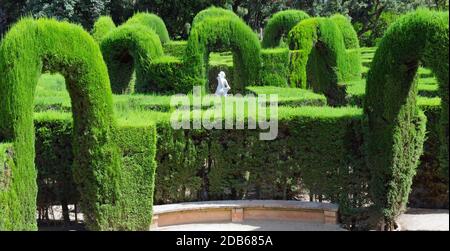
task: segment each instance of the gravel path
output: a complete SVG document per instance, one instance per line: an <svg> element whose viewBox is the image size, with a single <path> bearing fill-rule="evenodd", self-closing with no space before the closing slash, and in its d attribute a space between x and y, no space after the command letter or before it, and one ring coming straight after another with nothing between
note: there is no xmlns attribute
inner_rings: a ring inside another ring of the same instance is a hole
<svg viewBox="0 0 450 251"><path fill-rule="evenodd" d="M442 210L420 209L409 209L406 213L401 216L398 221L401 227L402 231L449 231L449 210Z"/></svg>
<svg viewBox="0 0 450 251"><path fill-rule="evenodd" d="M219 223L197 224L192 224L178 225L165 227L161 227L153 230L154 231L346 231L337 225L330 225L301 222L279 221L246 221L242 223Z"/></svg>

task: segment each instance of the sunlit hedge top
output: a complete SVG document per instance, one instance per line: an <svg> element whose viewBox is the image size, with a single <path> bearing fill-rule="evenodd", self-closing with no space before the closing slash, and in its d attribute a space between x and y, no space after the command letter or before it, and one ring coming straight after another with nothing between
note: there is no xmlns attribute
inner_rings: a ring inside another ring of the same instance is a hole
<svg viewBox="0 0 450 251"><path fill-rule="evenodd" d="M287 10L285 11L281 11L275 14L270 18L266 27L264 31L264 35L262 44L264 48L276 47L280 45L280 40L285 36L287 36L290 30L301 21L310 17L307 13L299 10Z"/></svg>
<svg viewBox="0 0 450 251"><path fill-rule="evenodd" d="M213 6L199 12L194 18L192 24L192 28L197 24L204 20L208 18L215 17L225 17L238 18L240 17L231 10L215 7Z"/></svg>
<svg viewBox="0 0 450 251"><path fill-rule="evenodd" d="M149 27L153 29L159 37L161 41L161 43L166 43L170 41L169 33L168 32L165 24L163 20L158 16L157 15L145 12L140 12L142 13L137 13L127 20L128 21L124 24L134 24L138 23Z"/></svg>
<svg viewBox="0 0 450 251"><path fill-rule="evenodd" d="M101 42L101 41L109 32L113 31L116 27L116 26L111 17L107 16L101 16L94 24L91 34L97 42Z"/></svg>
<svg viewBox="0 0 450 251"><path fill-rule="evenodd" d="M346 48L349 49L353 49L360 48L359 40L358 37L357 33L348 18L340 14L336 14L331 17L331 20L335 22L339 28L343 36Z"/></svg>

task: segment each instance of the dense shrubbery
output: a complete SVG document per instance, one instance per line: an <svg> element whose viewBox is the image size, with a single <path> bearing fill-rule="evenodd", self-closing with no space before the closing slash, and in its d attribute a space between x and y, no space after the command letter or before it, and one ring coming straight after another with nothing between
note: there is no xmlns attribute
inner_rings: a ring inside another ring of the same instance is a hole
<svg viewBox="0 0 450 251"><path fill-rule="evenodd" d="M14 176L7 188L0 191L0 205L2 209L0 215L0 229L14 229L31 230L36 229L36 199L37 191L35 161L35 152L33 120L33 110L34 90L41 71L60 72L65 76L68 90L71 94L74 123L73 132L73 176L81 195L81 205L85 214L85 220L89 229L127 229L140 214L147 214L147 221L141 221L140 226L148 226L152 201L139 205L140 210L135 202L131 202L125 196L136 197L143 189L149 192L153 189L152 175L147 175L146 183L135 190L130 190L131 179L136 175L140 177L142 173L129 175L123 169L129 167L126 157L128 153L123 145L119 146L129 135L120 138L120 143L113 140L122 135L115 124L111 91L106 66L102 59L101 53L93 38L79 26L46 19L35 20L25 19L15 25L0 43L0 71L3 75L0 79L0 142L11 142L15 161L10 174ZM154 165L148 161L139 161L133 164L140 166L140 170L154 170ZM150 150L147 158L152 158ZM151 194L145 193L148 199Z"/></svg>
<svg viewBox="0 0 450 251"><path fill-rule="evenodd" d="M114 93L132 93L135 89L138 93L149 85L149 80L152 76L149 76L148 69L152 62L163 55L163 49L160 40L157 35L152 29L140 24L128 24L116 28L114 32L109 33L102 41L100 46L103 54L104 59L107 65L112 89ZM135 79L132 78L135 72Z"/></svg>
<svg viewBox="0 0 450 251"><path fill-rule="evenodd" d="M423 113L418 110L416 98L417 94L417 79L415 78L419 64L431 68L436 75L441 87L442 105L442 113L440 125L441 134L440 136L442 152L441 166L448 171L448 48L449 44L448 33L448 14L421 10L403 17L389 28L377 51L368 76L366 97L364 107L367 118L368 133L367 138L368 145L367 150L368 164L372 173L372 183L371 188L376 209L382 222L388 230L394 228L394 220L405 207L419 160L422 153L425 134L425 119ZM387 96L385 90L390 90Z"/></svg>
<svg viewBox="0 0 450 251"><path fill-rule="evenodd" d="M288 87L289 66L290 60L290 54L288 48L281 48L277 49L266 49L261 51L261 63L262 65L260 71L260 85L265 86L273 86Z"/></svg>
<svg viewBox="0 0 450 251"><path fill-rule="evenodd" d="M233 12L233 11L221 8L216 7L212 7L208 8L197 13L192 22L192 28L193 28L198 24L205 20L205 19L222 17L237 18L239 19L239 16Z"/></svg>
<svg viewBox="0 0 450 251"><path fill-rule="evenodd" d="M148 13L142 12L144 13L136 13L134 16L127 20L125 24L141 24L150 28L154 30L159 37L159 38L162 44L166 43L170 41L170 38L165 24L163 20L158 16L154 14Z"/></svg>
<svg viewBox="0 0 450 251"><path fill-rule="evenodd" d="M227 17L219 18L208 18L196 24L192 30L189 39L184 60L190 75L198 79L196 83L203 83L202 86L206 86L209 56L210 52L230 50L233 52L234 77L233 82L233 91L241 91L245 89L245 86L254 85L258 83L260 64L260 43L257 36L253 32L243 21L237 18Z"/></svg>
<svg viewBox="0 0 450 251"><path fill-rule="evenodd" d="M171 56L177 57L182 59L186 51L187 41L171 41L164 44L163 45L164 51L166 55Z"/></svg>
<svg viewBox="0 0 450 251"><path fill-rule="evenodd" d="M101 16L94 24L93 28L91 32L93 37L99 44L107 34L112 31L116 28L116 26L112 19L108 16Z"/></svg>
<svg viewBox="0 0 450 251"><path fill-rule="evenodd" d="M273 15L269 20L264 31L264 34L262 44L263 48L278 47L280 44L280 42L287 38L289 31L294 27L301 21L310 17L308 14L302 11L296 10L287 10L285 11L281 11Z"/></svg>
<svg viewBox="0 0 450 251"><path fill-rule="evenodd" d="M311 18L302 21L292 29L289 35L289 45L292 50L301 50L301 56L294 58L298 60L292 62L292 64L298 64L298 72L292 72L291 75L299 75L294 78L300 81L294 85L313 89L317 92L326 94L330 104L344 104L345 90L337 84L342 80L342 73L346 68L347 61L344 41L341 33L337 25L331 20L327 18Z"/></svg>
<svg viewBox="0 0 450 251"><path fill-rule="evenodd" d="M157 154L156 159L158 164L155 193L155 203L171 203L198 200L233 199L293 199L298 194L308 191L313 200L328 200L341 203L346 213L361 206L368 201L366 185L368 181L362 150L361 110L353 108L323 108L306 107L302 109L282 108L280 112L279 137L274 141L259 141L260 130L235 130L231 131L219 130L173 130L167 118L157 122ZM37 123L37 131L49 131L45 134L38 133L37 140L42 141L41 136L48 135L47 141L60 144L57 149L70 149L70 144L63 146L70 134L70 120L51 121L46 119L44 123ZM64 174L56 165L47 166L39 165L37 169ZM139 142L141 135L129 130L128 136L133 138L126 142ZM38 159L52 153L43 152ZM122 143L118 145L126 152L125 148ZM65 133L61 133L61 128L65 128ZM69 164L63 168L70 168ZM70 180L65 181L70 185ZM68 163L65 159L62 163Z"/></svg>

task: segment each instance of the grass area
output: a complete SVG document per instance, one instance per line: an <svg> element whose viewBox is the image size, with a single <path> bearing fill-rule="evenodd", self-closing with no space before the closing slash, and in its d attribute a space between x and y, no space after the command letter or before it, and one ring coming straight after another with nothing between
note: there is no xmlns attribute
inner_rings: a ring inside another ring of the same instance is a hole
<svg viewBox="0 0 450 251"><path fill-rule="evenodd" d="M230 67L233 66L233 56L231 52L224 52L218 53L212 52L211 54L210 52L209 64L212 66L225 65Z"/></svg>

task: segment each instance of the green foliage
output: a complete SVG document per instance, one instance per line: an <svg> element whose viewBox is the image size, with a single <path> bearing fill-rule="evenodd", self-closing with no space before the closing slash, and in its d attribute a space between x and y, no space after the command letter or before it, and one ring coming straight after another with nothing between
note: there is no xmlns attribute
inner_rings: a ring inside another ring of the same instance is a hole
<svg viewBox="0 0 450 251"><path fill-rule="evenodd" d="M36 150L35 164L38 172L37 181L38 188L37 201L38 209L45 209L53 205L62 205L64 217L68 217L68 210L65 208L70 204L77 204L80 200L80 194L74 181L73 174L73 162L74 158L73 154L72 137L72 124L70 116L52 117L43 118L40 116L34 119L35 129L35 142Z"/></svg>
<svg viewBox="0 0 450 251"><path fill-rule="evenodd" d="M338 85L347 66L346 50L342 34L336 24L331 20L327 18L311 18L302 21L292 29L289 35L289 46L291 50L302 50L301 54L296 56L293 63L298 64L294 70L299 70L291 73L291 80L299 80L300 83L292 83L296 86L311 88L316 92L323 93L327 96L330 105L340 105L344 103L345 91ZM293 78L292 79L292 75L297 75Z"/></svg>
<svg viewBox="0 0 450 251"><path fill-rule="evenodd" d="M100 43L105 36L116 28L116 26L111 17L107 16L101 16L94 24L93 28L91 33L94 39L99 43Z"/></svg>
<svg viewBox="0 0 450 251"><path fill-rule="evenodd" d="M36 172L34 168L34 158L35 154L33 120L33 105L34 93L28 90L34 90L41 71L58 71L66 77L68 84L68 91L73 94L73 113L76 124L74 131L74 148L75 158L74 165L76 181L80 186L83 197L82 205L86 212L86 222L92 228L107 228L105 220L111 217L111 211L118 191L116 175L120 170L120 163L117 159L119 149L107 138L113 133L112 102L107 72L98 46L90 36L80 27L66 23L59 23L53 20L42 19L40 20L24 19L14 26L2 41L0 48L0 71L4 75L0 80L1 91L0 120L0 140L13 142L16 154L16 177L8 190L4 192L7 196L16 196L20 206L9 209L21 211L16 223L16 229L35 229L36 187Z"/></svg>
<svg viewBox="0 0 450 251"><path fill-rule="evenodd" d="M142 13L137 13L132 16L125 24L140 24L148 27L154 30L159 37L162 44L166 43L170 41L169 33L168 32L165 24L163 20L158 16L157 15L145 12L140 12Z"/></svg>
<svg viewBox="0 0 450 251"><path fill-rule="evenodd" d="M206 19L213 18L221 17L238 18L239 20L239 16L233 12L233 11L222 8L220 8L212 6L197 13L192 22L192 28L193 28L198 24Z"/></svg>
<svg viewBox="0 0 450 251"><path fill-rule="evenodd" d="M179 59L174 57L168 56L163 56L155 60L154 60L150 66L148 66L148 70L147 74L152 77L148 81L146 85L141 88L136 90L141 93L158 93L160 94L165 93L169 94L188 93L192 91L192 83L190 83L190 76L186 74L184 70L184 66L183 62Z"/></svg>
<svg viewBox="0 0 450 251"><path fill-rule="evenodd" d="M302 11L298 10L287 10L278 12L271 17L268 22L265 29L262 44L263 48L276 47L280 46L280 41L285 40L290 30L301 21L310 17L308 14Z"/></svg>
<svg viewBox="0 0 450 251"><path fill-rule="evenodd" d="M449 207L449 199L448 195L449 185L448 178L442 172L441 164L439 159L439 155L441 144L439 137L440 130L439 126L441 111L441 106L440 102L434 102L434 99L423 99L419 103L420 107L424 112L427 118L427 130L426 140L424 146L424 152L420 159L420 163L417 170L417 174L414 178L412 190L409 199L408 206L414 208L435 208L444 209Z"/></svg>
<svg viewBox="0 0 450 251"><path fill-rule="evenodd" d="M366 96L364 106L368 128L367 139L367 161L372 174L371 188L376 210L387 229L393 229L395 219L405 207L419 160L422 153L425 134L425 120L423 113L418 110L416 99L417 93L417 80L416 75L419 64L432 69L439 81L442 101L442 113L440 125L440 137L442 153L441 166L448 172L448 49L449 45L448 32L448 14L424 10L420 10L402 17L390 27L380 44L368 75Z"/></svg>
<svg viewBox="0 0 450 251"><path fill-rule="evenodd" d="M123 170L121 180L121 191L120 212L126 216L114 220L111 224L113 229L120 230L147 230L151 221L151 214L153 203L153 185L148 186L148 182L153 180L156 166L155 160L156 148L156 133L154 125L150 124L136 123L130 124L126 123L120 123L113 139L122 150ZM60 113L38 113L35 120L36 132L36 165L38 172L38 206L48 206L58 204L79 203L80 196L73 178L73 171L72 167L73 161L71 137L73 125L70 116Z"/></svg>
<svg viewBox="0 0 450 251"><path fill-rule="evenodd" d="M151 78L148 73L148 68L152 61L163 55L163 49L159 38L153 30L141 24L126 24L119 27L105 37L100 44L104 59L107 65L112 89L114 93L128 93L132 92L136 89L138 92L143 89L148 85L149 78ZM134 81L133 77L133 71L136 75Z"/></svg>
<svg viewBox="0 0 450 251"><path fill-rule="evenodd" d="M363 142L354 135L361 135L361 110L352 108L343 108L339 109L304 107L298 109L280 108L279 137L273 141L259 141L260 130L212 130L173 130L167 122L158 123L158 170L156 188L156 196L158 203L172 203L195 200L238 199L292 199L305 188L317 198L342 203L345 210L354 207L362 207L368 200L366 186L368 179L361 150Z"/></svg>
<svg viewBox="0 0 450 251"><path fill-rule="evenodd" d="M282 49L266 49L261 51L261 63L262 65L260 71L260 85L265 86L271 86L288 87L288 81L290 57L289 50L284 48Z"/></svg>
<svg viewBox="0 0 450 251"><path fill-rule="evenodd" d="M184 56L187 44L187 41L170 41L164 44L163 43L164 52L166 55L181 58Z"/></svg>
<svg viewBox="0 0 450 251"><path fill-rule="evenodd" d="M20 185L13 181L12 174L19 171L15 163L15 154L13 144L9 143L0 143L0 229L5 230L20 230L25 229L22 217L22 212L19 210L22 205L17 193L10 188L13 186L19 190L27 189ZM28 229L33 229L36 227L29 223Z"/></svg>
<svg viewBox="0 0 450 251"><path fill-rule="evenodd" d="M79 26L47 19L23 19L13 27L0 43L0 71L3 75L0 79L0 142L11 142L14 153L14 164L11 169L11 174L14 178L5 190L0 190L0 206L2 210L0 216L0 229L29 230L36 230L36 199L37 191L35 163L35 132L33 126L33 103L36 85L41 72L59 72L65 77L68 91L72 97L73 127L73 177L81 196L81 205L88 228L93 230L134 229L133 218L146 213L145 221L140 219L141 226L148 227L150 214L148 209L149 201L144 202L145 210L137 207L135 202L131 202L125 196L137 198L137 193L153 190L153 181L147 174L145 183L138 189L130 190L129 179L125 169L129 162L122 157L129 155L128 148L116 142L121 133L115 126L111 89L108 78L107 69L98 46L91 36ZM150 162L138 160L132 165L142 164L141 170L154 169ZM129 139L129 135L119 139ZM149 192L144 192L145 196L149 197ZM155 135L149 130L148 135ZM143 176L140 172L137 176Z"/></svg>
<svg viewBox="0 0 450 251"><path fill-rule="evenodd" d="M344 16L339 14L336 14L330 17L332 21L336 23L341 32L344 39L344 41L346 49L356 49L360 48L358 37L356 32L348 18Z"/></svg>
<svg viewBox="0 0 450 251"><path fill-rule="evenodd" d="M231 50L233 53L234 76L233 83L233 91L237 91L244 90L245 86L258 84L260 64L260 44L258 38L248 26L241 20L237 18L224 17L222 18L208 18L201 22L195 25L191 32L188 43L184 60L187 70L192 77L196 79L195 83L202 83L201 86L205 86L208 69L209 53L215 51L226 51Z"/></svg>

